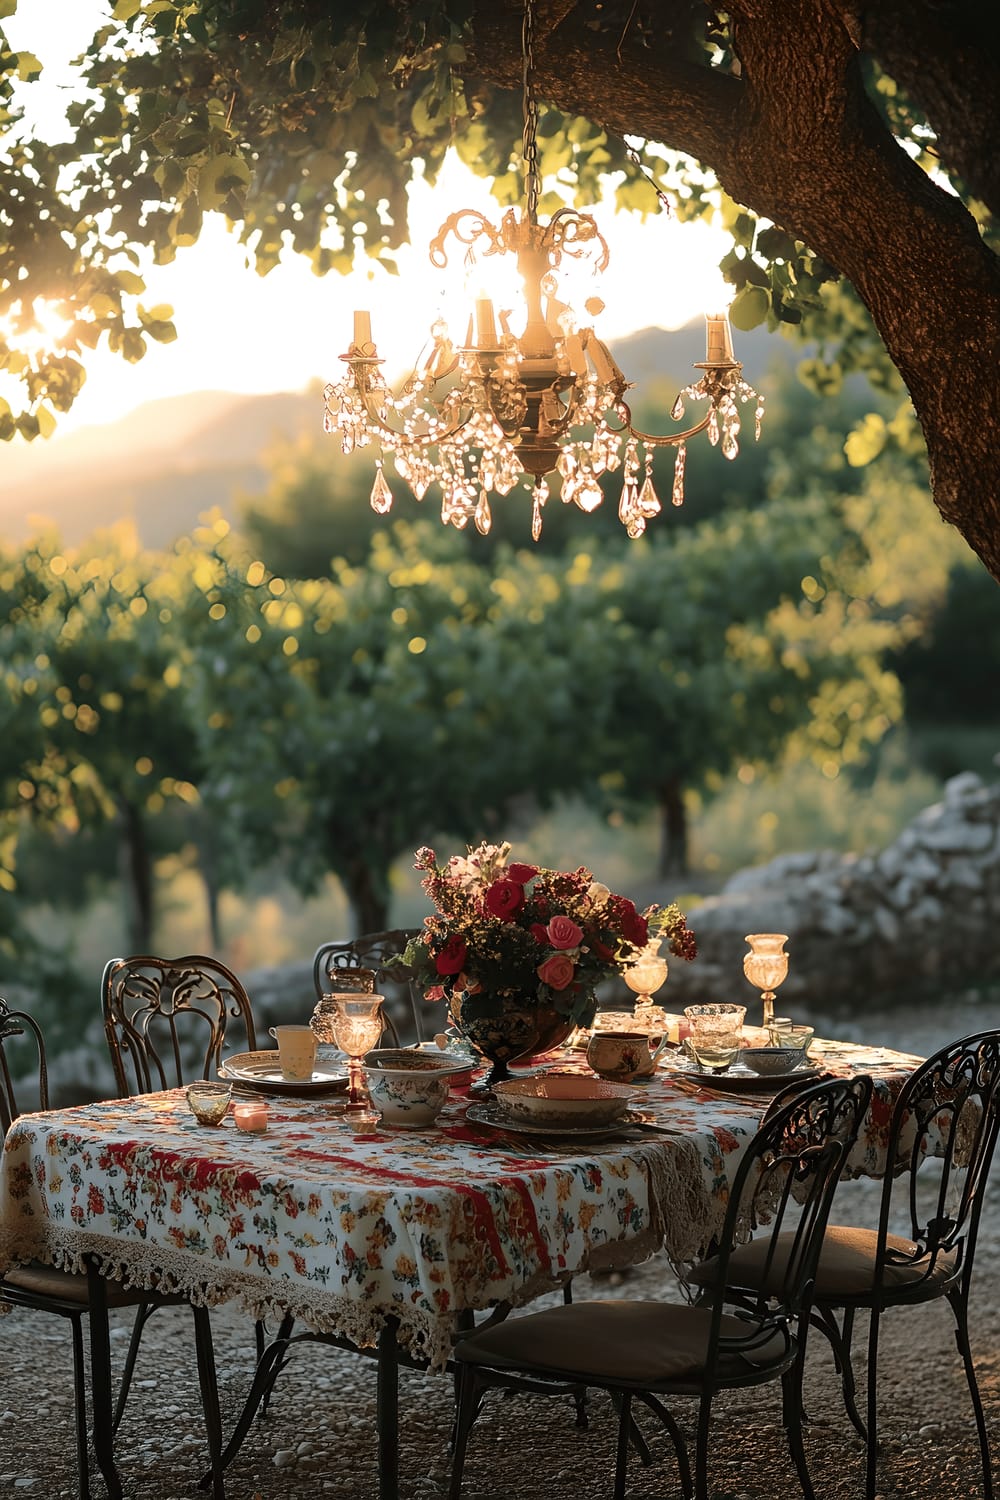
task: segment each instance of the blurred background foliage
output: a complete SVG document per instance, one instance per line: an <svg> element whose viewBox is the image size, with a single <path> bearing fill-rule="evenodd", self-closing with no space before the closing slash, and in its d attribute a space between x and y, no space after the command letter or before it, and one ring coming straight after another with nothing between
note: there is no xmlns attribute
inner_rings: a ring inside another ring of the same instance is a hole
<svg viewBox="0 0 1000 1500"><path fill-rule="evenodd" d="M785 365L770 376L766 445L746 445L738 476L709 451L691 466L687 504L664 515L639 543L623 537L614 494L589 523L557 506L539 547L525 551L526 503L515 493L490 539L454 533L411 506L389 525L369 511L370 464L339 459L326 439L293 441L272 453L264 493L243 499L235 525L216 512L168 548L145 548L125 523L69 547L52 531L0 550L0 987L27 989L50 1024L72 1034L74 1014L90 1013L102 962L117 951L214 951L240 969L309 956L319 940L420 919L424 908L410 853L427 841L444 853L485 837L512 838L523 858L592 865L604 880L642 899L677 896L691 908L735 869L793 849L881 847L961 769L992 777L997 748L1000 623L995 584L931 504L921 456L893 443L862 469L844 451L859 413L873 404L868 388L816 395Z"/></svg>

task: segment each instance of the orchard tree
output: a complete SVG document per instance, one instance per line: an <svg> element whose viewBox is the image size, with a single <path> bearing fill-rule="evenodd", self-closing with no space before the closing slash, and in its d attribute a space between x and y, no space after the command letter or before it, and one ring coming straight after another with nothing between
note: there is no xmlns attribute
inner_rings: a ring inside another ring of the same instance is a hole
<svg viewBox="0 0 1000 1500"><path fill-rule="evenodd" d="M740 328L766 319L821 341L811 378L823 384L860 365L882 383L904 382L926 440L935 501L994 575L1000 578L1000 381L1000 294L995 217L1000 209L1000 54L992 43L993 5L922 0L734 0L724 8L688 0L536 0L534 63L537 92L550 107L540 121L540 167L584 203L601 195L604 174L622 171L616 190L621 203L647 212L658 207L653 185L627 160L625 139L664 144L644 160L686 216L721 211L735 242L723 265L737 291L732 315ZM0 417L2 435L48 426L44 397L65 410L79 385L79 349L105 336L129 359L141 354L145 338L171 336L168 312L139 306L140 285L127 257L146 244L162 262L197 239L205 212L225 213L265 272L288 246L310 257L317 271L348 270L360 249L388 261L407 235L405 188L418 160L433 179L449 145L487 176L501 204L517 200L523 5L520 0L370 0L350 6L302 0L114 0L112 21L95 35L85 62L86 87L68 110L73 140L55 146L24 140L8 85L18 75L29 88L42 63L0 51L0 124L13 144L0 171L0 313L25 323L33 297L66 302L72 324L57 362L27 358L15 335L6 336L6 368L25 383L26 410ZM854 444L859 463L895 434L875 422Z"/></svg>

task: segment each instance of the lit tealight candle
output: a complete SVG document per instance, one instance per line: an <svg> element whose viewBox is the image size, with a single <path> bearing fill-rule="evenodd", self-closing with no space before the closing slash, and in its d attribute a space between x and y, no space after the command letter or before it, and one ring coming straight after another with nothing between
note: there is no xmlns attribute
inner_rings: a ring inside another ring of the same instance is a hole
<svg viewBox="0 0 1000 1500"><path fill-rule="evenodd" d="M241 1130L253 1133L260 1133L266 1131L268 1124L268 1107L265 1101L241 1101L233 1104L232 1111L236 1127Z"/></svg>

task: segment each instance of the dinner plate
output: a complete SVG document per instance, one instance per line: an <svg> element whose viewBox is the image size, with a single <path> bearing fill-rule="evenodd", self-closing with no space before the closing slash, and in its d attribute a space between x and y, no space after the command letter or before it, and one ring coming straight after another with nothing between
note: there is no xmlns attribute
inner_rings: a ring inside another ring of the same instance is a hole
<svg viewBox="0 0 1000 1500"><path fill-rule="evenodd" d="M224 1060L220 1067L220 1076L231 1082L245 1085L261 1092L297 1096L345 1092L348 1082L347 1066L340 1062L317 1059L311 1079L291 1081L285 1078L280 1067L278 1050L238 1053Z"/></svg>
<svg viewBox="0 0 1000 1500"><path fill-rule="evenodd" d="M787 1083L813 1076L817 1071L817 1064L812 1060L780 1073L759 1074L744 1066L737 1063L724 1072L704 1072L691 1067L677 1066L663 1071L668 1078L673 1074L681 1079L693 1081L709 1088L730 1092L776 1092Z"/></svg>
<svg viewBox="0 0 1000 1500"><path fill-rule="evenodd" d="M602 1126L557 1126L513 1119L506 1111L489 1101L469 1105L466 1111L466 1120L512 1133L544 1137L603 1139L612 1137L633 1126L642 1124L647 1117L635 1110L627 1110L618 1120Z"/></svg>

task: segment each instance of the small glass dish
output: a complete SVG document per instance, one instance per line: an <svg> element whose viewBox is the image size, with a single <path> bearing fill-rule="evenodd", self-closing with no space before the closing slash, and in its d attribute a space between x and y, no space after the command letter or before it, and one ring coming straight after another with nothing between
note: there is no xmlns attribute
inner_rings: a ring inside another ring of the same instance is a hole
<svg viewBox="0 0 1000 1500"><path fill-rule="evenodd" d="M206 1080L200 1080L189 1085L186 1090L187 1102L198 1123L202 1125L217 1126L222 1122L229 1108L232 1094L231 1084Z"/></svg>

